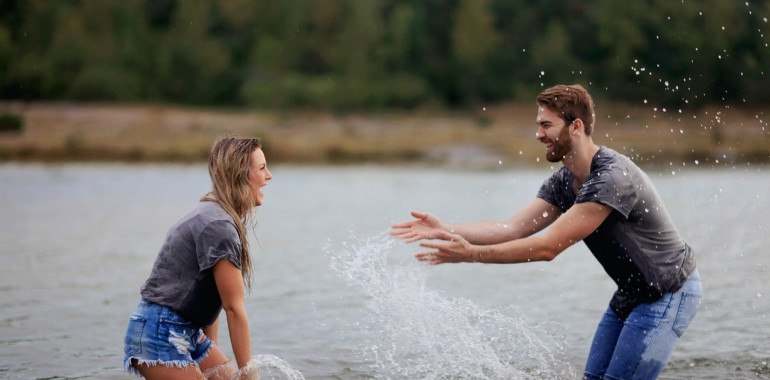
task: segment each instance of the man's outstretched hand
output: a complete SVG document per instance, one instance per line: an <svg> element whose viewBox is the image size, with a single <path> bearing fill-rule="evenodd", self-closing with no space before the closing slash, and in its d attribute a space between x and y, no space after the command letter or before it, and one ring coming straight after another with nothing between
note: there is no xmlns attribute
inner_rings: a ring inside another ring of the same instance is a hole
<svg viewBox="0 0 770 380"><path fill-rule="evenodd" d="M419 240L428 239L434 239L439 238L438 235L442 230L440 220L432 214L413 211L411 214L415 219L407 222L397 223L392 225L390 234L397 239L405 240L406 243L411 243Z"/></svg>
<svg viewBox="0 0 770 380"><path fill-rule="evenodd" d="M471 244L461 236L459 235L444 231L438 231L433 238L439 241L428 241L420 243L421 247L433 249L429 251L422 252L415 254L416 259L434 265L445 263L476 262L481 259L478 247Z"/></svg>

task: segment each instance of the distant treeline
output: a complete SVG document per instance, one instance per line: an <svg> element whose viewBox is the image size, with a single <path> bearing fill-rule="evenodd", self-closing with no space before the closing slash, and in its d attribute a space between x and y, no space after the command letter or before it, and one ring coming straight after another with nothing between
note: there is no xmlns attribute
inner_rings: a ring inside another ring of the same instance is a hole
<svg viewBox="0 0 770 380"><path fill-rule="evenodd" d="M710 104L769 104L770 96L769 2L765 0L630 0L73 0L0 0L0 96L4 99L150 102L259 107L315 107L333 109L376 108L407 108L429 105L456 107L513 100L530 100L541 88L558 83L582 83L611 99L683 107Z"/></svg>

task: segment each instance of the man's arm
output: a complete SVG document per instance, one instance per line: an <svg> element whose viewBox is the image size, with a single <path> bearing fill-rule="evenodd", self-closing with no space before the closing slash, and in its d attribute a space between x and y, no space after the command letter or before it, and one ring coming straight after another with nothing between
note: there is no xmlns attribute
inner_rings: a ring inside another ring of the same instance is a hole
<svg viewBox="0 0 770 380"><path fill-rule="evenodd" d="M487 245L500 243L529 236L538 232L553 222L560 214L560 210L542 199L536 198L505 221L490 221L462 224L451 224L443 222L430 213L411 212L415 220L393 225L391 233L394 237L405 240L409 243L419 240L440 238L441 231L459 235L472 244Z"/></svg>
<svg viewBox="0 0 770 380"><path fill-rule="evenodd" d="M535 199L515 213L512 217L504 221L489 221L465 224L456 224L448 225L446 231L460 235L472 244L481 245L487 245L498 244L530 236L540 231L555 221L561 213L558 208L539 198Z"/></svg>
<svg viewBox="0 0 770 380"><path fill-rule="evenodd" d="M431 251L417 253L416 259L434 264L457 262L512 263L518 263L536 261L550 261L567 248L572 245L582 240L598 228L610 213L612 209L607 206L592 202L577 203L554 222L544 235L532 236L492 245L473 245L459 234L454 234L442 231L437 238L445 241L437 242L433 241L420 243L422 247L431 248Z"/></svg>

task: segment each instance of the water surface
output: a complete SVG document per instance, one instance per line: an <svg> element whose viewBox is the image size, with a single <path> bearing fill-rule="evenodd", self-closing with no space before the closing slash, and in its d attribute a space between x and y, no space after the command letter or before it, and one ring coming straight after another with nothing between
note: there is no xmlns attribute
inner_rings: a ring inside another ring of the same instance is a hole
<svg viewBox="0 0 770 380"><path fill-rule="evenodd" d="M539 373L546 378L560 378L573 371L580 374L594 328L615 287L582 243L571 247L553 262L518 265L461 264L426 267L410 258L419 248L389 241L382 236L392 222L406 220L411 210L431 211L448 221L472 221L507 217L531 200L551 168L474 171L454 169L390 167L310 167L276 166L253 237L255 284L247 299L254 353L279 358L310 379L431 378L528 378ZM146 278L168 227L210 187L205 165L7 164L0 166L0 268L0 379L66 378L132 379L120 369L126 319L138 301L138 288ZM767 254L770 175L760 167L748 166L727 168L692 168L649 172L682 234L694 247L704 286L704 304L661 377L665 379L770 379L770 291ZM452 340L461 337L468 342L466 353L458 352ZM220 345L230 353L226 330L220 331ZM520 349L541 346L529 358ZM479 370L473 363L490 363ZM471 361L453 361L463 355Z"/></svg>

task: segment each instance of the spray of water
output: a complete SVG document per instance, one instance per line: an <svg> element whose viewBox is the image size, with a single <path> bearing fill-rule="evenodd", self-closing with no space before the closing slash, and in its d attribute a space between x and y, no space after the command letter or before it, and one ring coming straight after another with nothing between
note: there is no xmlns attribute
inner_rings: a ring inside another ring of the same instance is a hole
<svg viewBox="0 0 770 380"><path fill-rule="evenodd" d="M566 357L564 340L543 325L537 326L526 321L522 313L513 308L502 310L485 310L466 299L454 298L425 287L430 270L427 266L412 260L402 264L389 264L387 258L396 242L384 233L374 237L362 239L354 236L339 249L326 248L331 258L331 267L351 285L362 288L368 300L369 319L363 322L362 328L377 335L361 352L374 367L378 377L388 378L435 379L555 379L578 378Z"/></svg>
<svg viewBox="0 0 770 380"><path fill-rule="evenodd" d="M305 380L304 376L281 358L271 355L256 355L241 369L237 371L233 362L207 370L204 374L208 380L261 380L276 379L299 380Z"/></svg>

